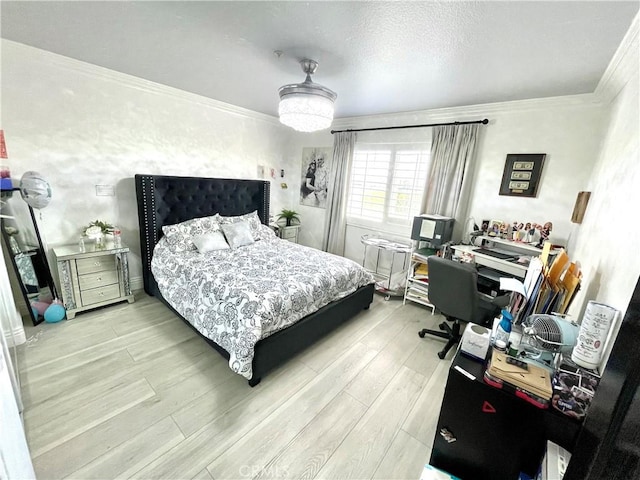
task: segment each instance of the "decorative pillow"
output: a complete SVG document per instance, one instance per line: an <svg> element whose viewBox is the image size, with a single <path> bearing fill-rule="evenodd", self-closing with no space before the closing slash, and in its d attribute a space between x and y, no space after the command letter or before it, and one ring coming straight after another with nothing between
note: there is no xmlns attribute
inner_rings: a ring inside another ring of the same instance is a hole
<svg viewBox="0 0 640 480"><path fill-rule="evenodd" d="M258 240L260 235L259 236L260 226L262 225L257 210L243 215L237 216L228 216L226 217L218 215L216 218L219 224L230 224L243 221L247 222L251 231L254 240Z"/></svg>
<svg viewBox="0 0 640 480"><path fill-rule="evenodd" d="M276 237L276 234L273 229L266 225L262 224L260 224L258 231L258 236L257 240L265 240Z"/></svg>
<svg viewBox="0 0 640 480"><path fill-rule="evenodd" d="M212 216L196 218L174 225L166 225L161 228L167 240L169 247L174 253L195 250L196 247L192 240L193 236L220 231L220 226L217 221L217 215Z"/></svg>
<svg viewBox="0 0 640 480"><path fill-rule="evenodd" d="M248 223L243 221L226 224L222 224L221 227L228 242L231 248L236 248L254 243L254 239Z"/></svg>
<svg viewBox="0 0 640 480"><path fill-rule="evenodd" d="M230 248L221 230L192 237L192 241L200 253L204 253L219 250L228 249Z"/></svg>

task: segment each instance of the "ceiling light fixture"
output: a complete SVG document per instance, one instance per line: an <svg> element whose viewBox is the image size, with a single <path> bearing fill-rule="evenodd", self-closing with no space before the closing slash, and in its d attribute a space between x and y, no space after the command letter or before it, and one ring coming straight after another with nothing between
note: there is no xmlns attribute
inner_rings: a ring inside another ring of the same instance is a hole
<svg viewBox="0 0 640 480"><path fill-rule="evenodd" d="M319 63L313 60L305 59L300 62L302 69L306 74L306 79L303 83L284 85L279 90L280 99L279 108L280 122L298 131L305 132L312 132L328 128L332 123L334 112L334 104L337 94L323 86L312 82L311 75L315 73Z"/></svg>

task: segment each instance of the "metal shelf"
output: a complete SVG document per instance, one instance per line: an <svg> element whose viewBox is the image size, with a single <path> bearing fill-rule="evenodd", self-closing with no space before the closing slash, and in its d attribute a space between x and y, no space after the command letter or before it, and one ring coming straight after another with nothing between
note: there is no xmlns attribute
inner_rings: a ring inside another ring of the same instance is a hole
<svg viewBox="0 0 640 480"><path fill-rule="evenodd" d="M385 295L385 300L389 300L392 297L402 297L405 293L406 289L391 289L391 282L397 255L403 255L402 262L402 271L407 269L409 257L412 251L412 246L371 235L362 235L361 242L364 246L362 266L373 275L376 280L375 288L377 292ZM380 263L381 253L385 251L391 254L391 261L389 273L384 273L380 271ZM375 265L373 269L366 268L366 261L368 248L372 248L376 249L377 253Z"/></svg>

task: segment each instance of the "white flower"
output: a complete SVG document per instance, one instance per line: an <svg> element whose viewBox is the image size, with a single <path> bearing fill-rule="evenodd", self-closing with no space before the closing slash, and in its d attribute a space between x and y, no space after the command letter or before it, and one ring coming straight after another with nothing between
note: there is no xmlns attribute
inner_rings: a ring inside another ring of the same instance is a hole
<svg viewBox="0 0 640 480"><path fill-rule="evenodd" d="M90 226L92 227L88 227L85 231L85 235L90 238L97 238L101 236L102 236L102 231L101 227L97 226Z"/></svg>

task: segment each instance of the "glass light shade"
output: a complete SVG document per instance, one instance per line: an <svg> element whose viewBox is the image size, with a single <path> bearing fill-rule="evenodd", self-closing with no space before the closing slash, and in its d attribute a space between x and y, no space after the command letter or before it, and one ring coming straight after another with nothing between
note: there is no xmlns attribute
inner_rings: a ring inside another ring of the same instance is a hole
<svg viewBox="0 0 640 480"><path fill-rule="evenodd" d="M330 99L319 95L299 93L301 94L290 94L283 97L279 104L279 116L281 123L301 132L312 132L328 128L332 123L334 112L334 102Z"/></svg>

